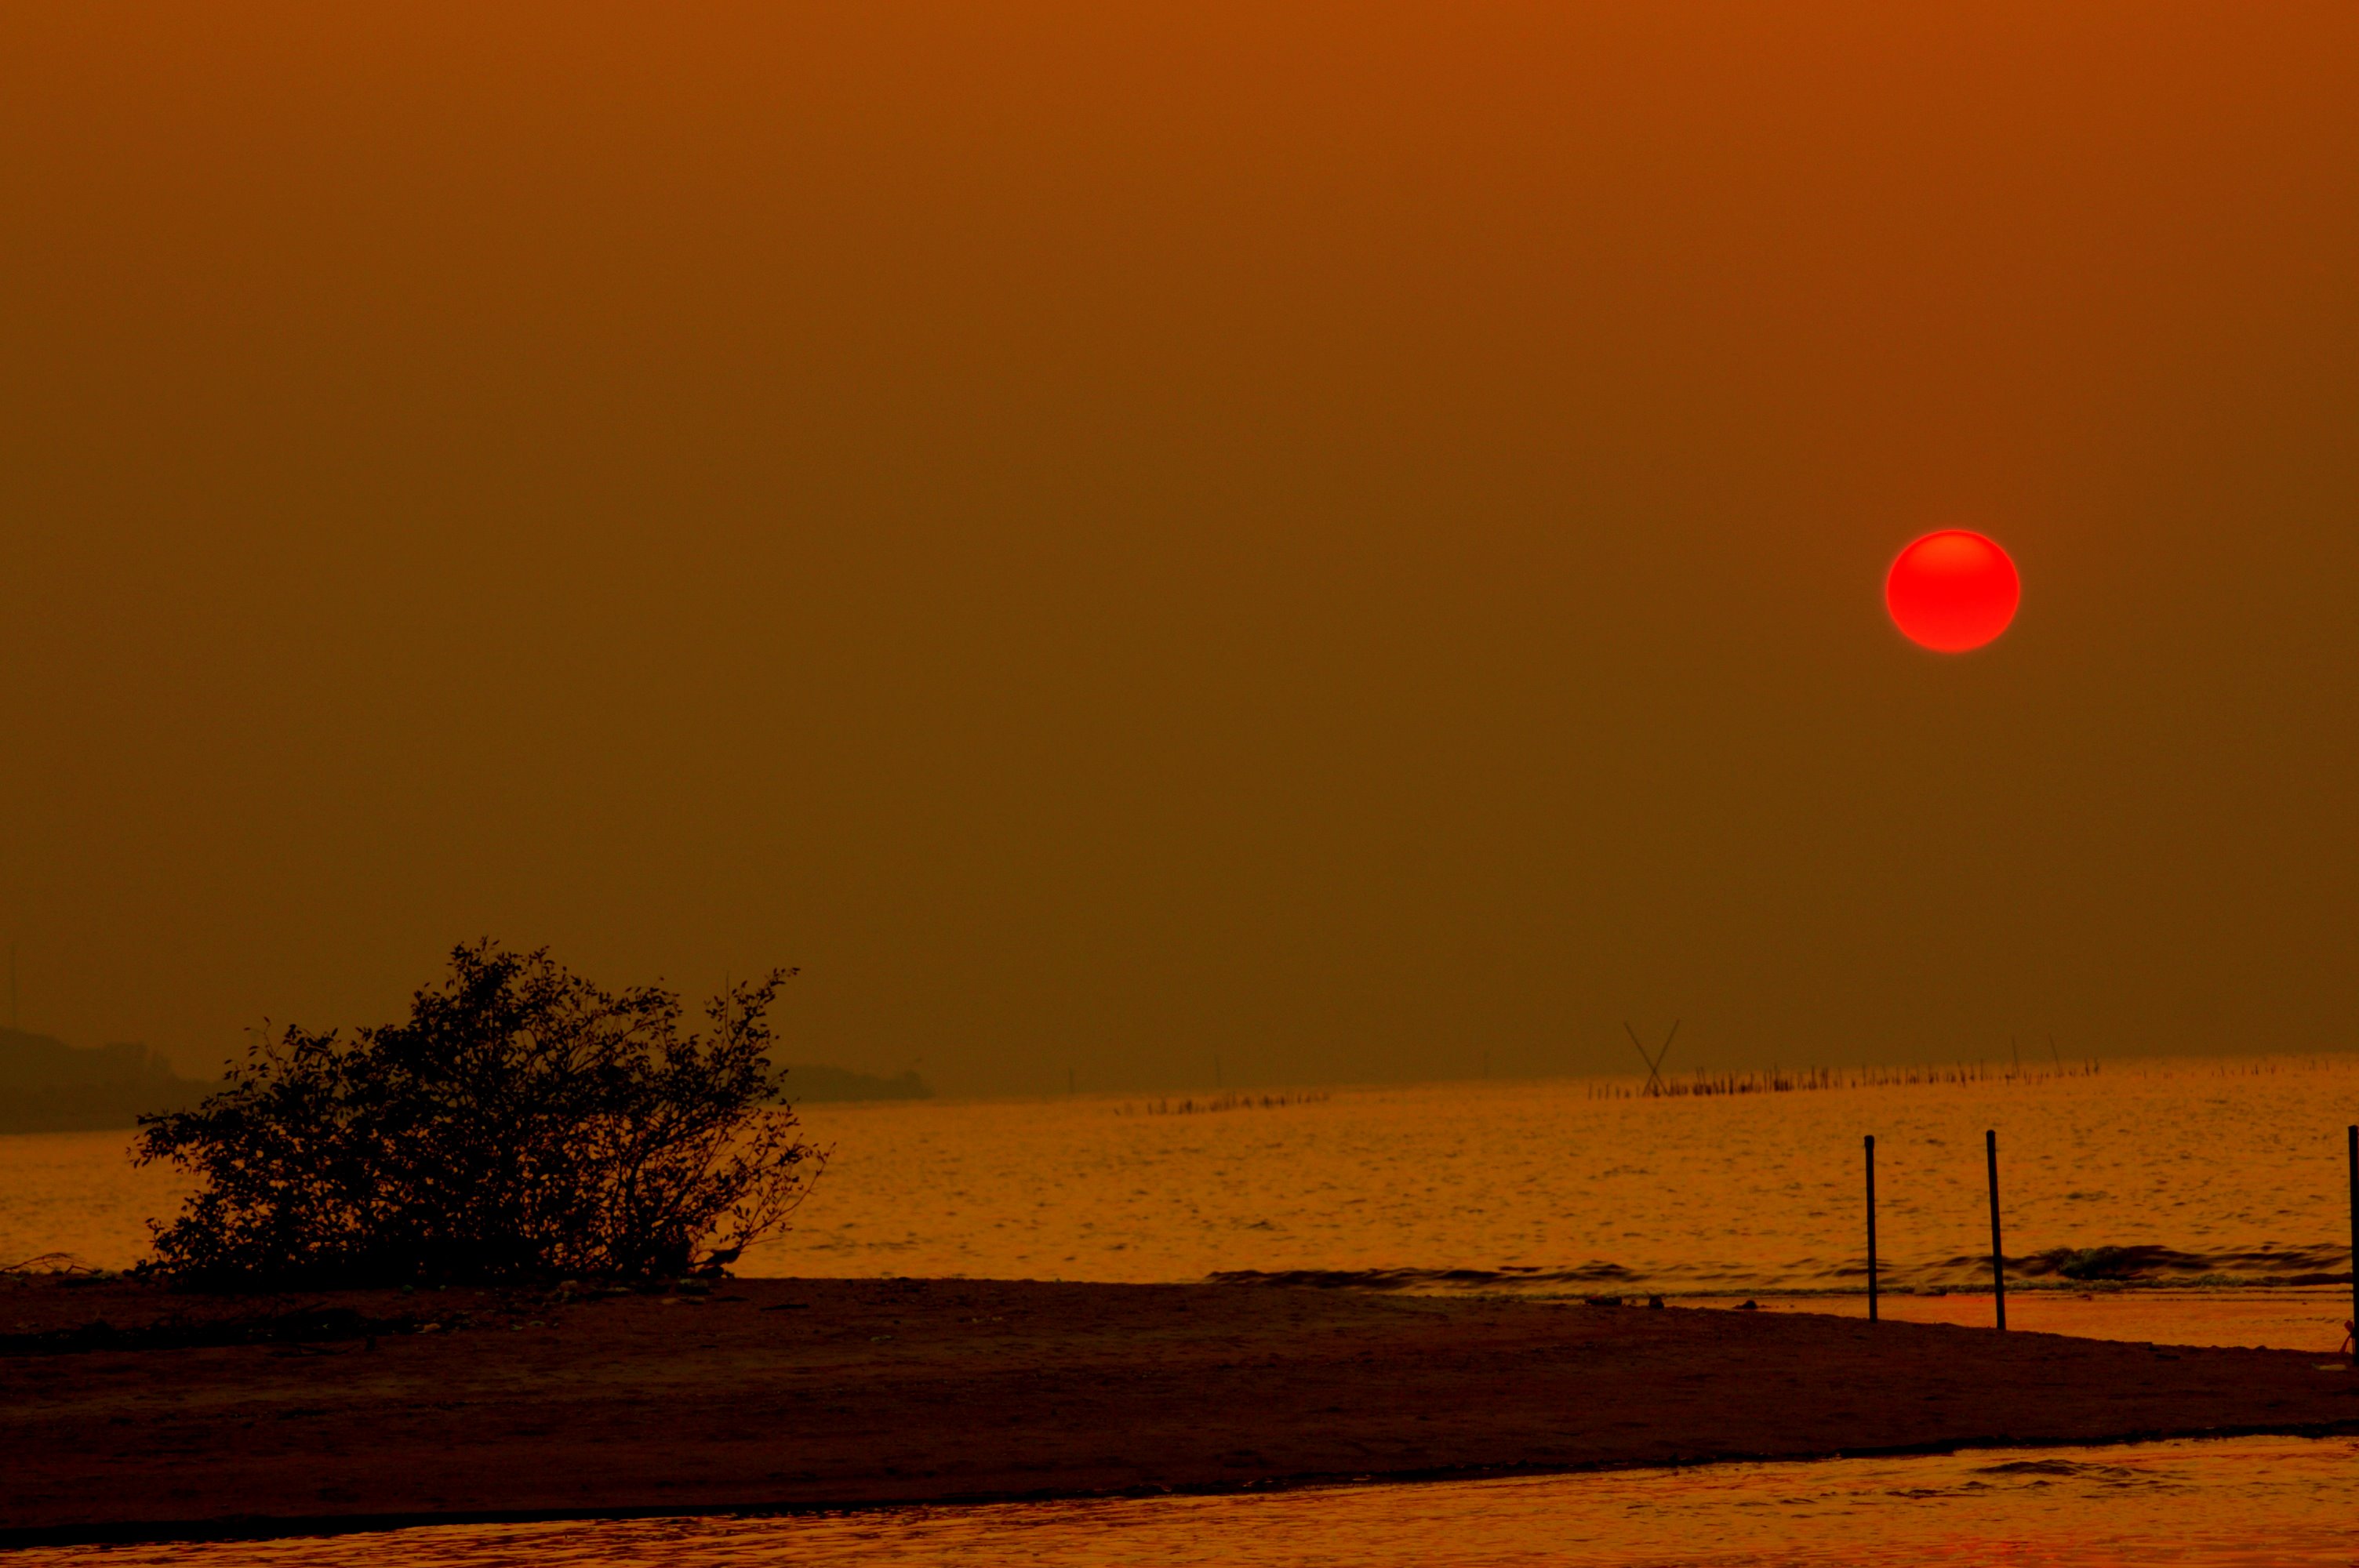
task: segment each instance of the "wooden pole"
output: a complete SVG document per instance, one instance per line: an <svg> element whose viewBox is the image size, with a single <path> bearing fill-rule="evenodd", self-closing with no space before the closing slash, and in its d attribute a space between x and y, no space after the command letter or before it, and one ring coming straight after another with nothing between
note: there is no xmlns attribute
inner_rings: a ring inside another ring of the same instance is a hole
<svg viewBox="0 0 2359 1568"><path fill-rule="evenodd" d="M1992 1244L1992 1262L1996 1328L2002 1332L2006 1328L2003 1253L2001 1237L2000 1209L1995 1131L1990 1129L1986 1133L1986 1148Z"/></svg>
<svg viewBox="0 0 2359 1568"><path fill-rule="evenodd" d="M1871 1322L1878 1320L1878 1289L1875 1213L1875 1137L1867 1134L1864 1139L1867 1263L1868 1317Z"/></svg>
<svg viewBox="0 0 2359 1568"><path fill-rule="evenodd" d="M2347 1140L2351 1195L2351 1216L2353 1248L2353 1362L2359 1365L2359 1124L2347 1128Z"/></svg>

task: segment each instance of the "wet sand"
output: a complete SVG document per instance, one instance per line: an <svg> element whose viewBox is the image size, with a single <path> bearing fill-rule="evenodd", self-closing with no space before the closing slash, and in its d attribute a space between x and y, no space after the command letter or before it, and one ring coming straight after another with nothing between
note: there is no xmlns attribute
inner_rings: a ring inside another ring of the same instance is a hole
<svg viewBox="0 0 2359 1568"><path fill-rule="evenodd" d="M1266 1487L1322 1480L1495 1474L2251 1432L2359 1431L2354 1376L2316 1353L2166 1347L1926 1323L1867 1324L1830 1314L1413 1297L1265 1287L765 1280L720 1282L708 1296L555 1298L461 1291L234 1300L175 1297L127 1283L0 1285L0 1541L308 1531L437 1519L661 1513Z"/></svg>
<svg viewBox="0 0 2359 1568"><path fill-rule="evenodd" d="M2006 1301L2012 1329L2114 1340L2151 1340L2177 1346L2265 1347L2312 1352L2322 1361L2336 1355L2354 1309L2349 1285L2290 1289L2180 1287L2086 1292L2011 1288ZM1995 1320L1990 1293L1954 1292L1940 1295L1886 1294L1880 1304L1884 1319L1986 1327ZM1757 1298L1760 1308L1779 1312L1802 1311L1864 1318L1866 1301L1862 1294L1780 1297L1764 1293ZM1694 1298L1679 1304L1727 1308L1742 1297Z"/></svg>

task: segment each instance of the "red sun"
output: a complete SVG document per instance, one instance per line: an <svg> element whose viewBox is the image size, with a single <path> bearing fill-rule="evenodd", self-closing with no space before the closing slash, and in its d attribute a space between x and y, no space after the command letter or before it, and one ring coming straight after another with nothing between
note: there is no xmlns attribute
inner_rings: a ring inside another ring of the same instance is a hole
<svg viewBox="0 0 2359 1568"><path fill-rule="evenodd" d="M2020 598L2019 578L2012 561L2000 546L1977 532L1951 528L1927 535L1910 543L1892 564L1886 585L1886 607L1898 628L1914 642L1939 652L1958 653L1980 647L1998 637L2013 621Z"/></svg>

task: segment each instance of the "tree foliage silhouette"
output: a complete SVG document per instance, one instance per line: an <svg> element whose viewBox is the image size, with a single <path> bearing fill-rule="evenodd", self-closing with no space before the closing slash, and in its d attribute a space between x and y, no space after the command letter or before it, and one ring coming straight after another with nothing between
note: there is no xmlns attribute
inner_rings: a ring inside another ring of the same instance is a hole
<svg viewBox="0 0 2359 1568"><path fill-rule="evenodd" d="M766 1011L789 969L729 989L708 1004L709 1032L684 1033L679 994L653 986L607 993L538 951L519 955L487 941L455 947L443 982L416 993L407 1022L353 1032L264 1031L223 1090L191 1109L142 1119L134 1158L170 1163L201 1178L200 1188L170 1225L154 1223L153 1272L199 1285L498 1281L571 1276L654 1278L726 1262L756 1239L781 1228L824 1164L825 1152L803 1140L791 1108L774 1104L786 1075L770 1067Z"/></svg>

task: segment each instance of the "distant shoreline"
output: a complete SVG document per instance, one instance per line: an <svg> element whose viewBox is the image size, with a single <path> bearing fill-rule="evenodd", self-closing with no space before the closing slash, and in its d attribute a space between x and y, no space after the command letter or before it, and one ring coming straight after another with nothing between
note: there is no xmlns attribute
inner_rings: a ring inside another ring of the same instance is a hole
<svg viewBox="0 0 2359 1568"><path fill-rule="evenodd" d="M2359 1432L2354 1373L2320 1371L2318 1352L2189 1349L1787 1311L1755 1313L1217 1285L1128 1286L975 1281L726 1280L704 1294L532 1295L462 1291L245 1298L173 1296L131 1281L0 1283L0 1363L11 1392L0 1413L0 1543L305 1533L466 1519L617 1516L1184 1491L2262 1433Z"/></svg>
<svg viewBox="0 0 2359 1568"><path fill-rule="evenodd" d="M116 1043L96 1047L71 1047L55 1037L10 1028L0 1028L0 1134L118 1130L130 1131L140 1115L186 1108L224 1086L219 1081L181 1077L166 1056L136 1043Z"/></svg>
<svg viewBox="0 0 2359 1568"><path fill-rule="evenodd" d="M189 1108L223 1087L221 1083L183 1079L128 1086L103 1084L54 1084L14 1087L0 1094L0 1135L109 1131L134 1133L140 1116Z"/></svg>

